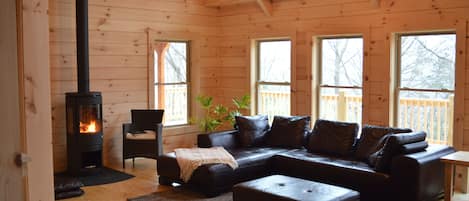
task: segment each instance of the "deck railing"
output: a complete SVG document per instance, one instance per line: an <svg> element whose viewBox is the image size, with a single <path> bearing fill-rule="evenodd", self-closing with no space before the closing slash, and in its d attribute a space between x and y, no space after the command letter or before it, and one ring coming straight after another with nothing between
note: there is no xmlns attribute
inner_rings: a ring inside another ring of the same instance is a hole
<svg viewBox="0 0 469 201"><path fill-rule="evenodd" d="M430 99L400 98L399 105L400 118L397 126L402 127L410 128L417 131L422 130L427 133L427 142L434 144L442 144L451 145L453 133L453 116L454 100L452 96L447 99ZM320 102L321 118L332 119L353 122L361 122L362 106L362 96L348 95L340 91L338 95L322 95ZM263 92L259 94L262 102L262 111L269 111L269 120L276 114L288 114L289 110L288 111L281 106L290 99L290 94L286 93L272 92Z"/></svg>
<svg viewBox="0 0 469 201"><path fill-rule="evenodd" d="M454 100L452 96L448 99L429 99L401 98L399 101L399 113L398 126L403 127L410 128L417 131L420 130L427 132L427 142L435 144L444 144L451 145L452 140L453 120L453 112ZM362 96L348 95L340 91L338 95L322 95L320 100L321 104L321 118L334 119L353 122L361 122L362 106ZM269 116L269 120L273 120L273 116L279 114L290 114L290 105L284 103L290 103L290 93L280 92L261 92L259 95L259 112ZM176 122L187 121L187 111L182 110L187 96L187 91L183 88L166 88L165 115L165 122Z"/></svg>
<svg viewBox="0 0 469 201"><path fill-rule="evenodd" d="M290 95L289 93L281 92L270 91L266 92L264 91L259 93L259 101L258 110L260 114L264 114L268 115L268 118L270 122L272 122L275 115L289 115L290 113Z"/></svg>
<svg viewBox="0 0 469 201"><path fill-rule="evenodd" d="M165 100L164 125L172 125L183 124L187 123L187 88L184 86L165 86Z"/></svg>

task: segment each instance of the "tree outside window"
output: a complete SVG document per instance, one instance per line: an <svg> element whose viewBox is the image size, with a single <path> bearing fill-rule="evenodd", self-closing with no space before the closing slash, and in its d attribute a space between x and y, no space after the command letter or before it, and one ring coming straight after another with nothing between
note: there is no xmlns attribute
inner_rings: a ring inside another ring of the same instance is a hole
<svg viewBox="0 0 469 201"><path fill-rule="evenodd" d="M455 75L455 55L456 35L451 33L443 33L439 34L403 34L398 36L398 52L397 91L396 95L397 105L396 117L397 125L401 127L408 127L414 130L422 130L427 132L427 139L430 143L445 144L451 145L452 140L454 97Z"/></svg>

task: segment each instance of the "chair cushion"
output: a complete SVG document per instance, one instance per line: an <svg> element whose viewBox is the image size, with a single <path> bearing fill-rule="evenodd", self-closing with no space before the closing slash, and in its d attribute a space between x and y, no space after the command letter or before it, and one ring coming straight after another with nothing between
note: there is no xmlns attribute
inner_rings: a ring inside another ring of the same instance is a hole
<svg viewBox="0 0 469 201"><path fill-rule="evenodd" d="M369 156L373 153L380 149L384 146L385 140L382 138L387 134L408 133L413 131L407 128L398 128L386 127L366 125L362 129L361 136L358 143L356 150L354 154L355 158L362 161L368 161Z"/></svg>
<svg viewBox="0 0 469 201"><path fill-rule="evenodd" d="M127 133L126 135L126 139L133 140L155 140L156 138L156 132L151 130L146 130L142 133Z"/></svg>
<svg viewBox="0 0 469 201"><path fill-rule="evenodd" d="M390 134L385 136L386 140L384 147L376 152L370 156L370 165L373 166L376 171L383 172L389 172L391 164L392 158L397 155L404 154L406 153L402 151L408 150L404 145L414 144L411 150L417 152L422 150L427 147L427 143L418 143L425 141L426 133L422 131L417 132L397 134Z"/></svg>
<svg viewBox="0 0 469 201"><path fill-rule="evenodd" d="M261 144L264 140L265 135L269 129L269 124L267 115L258 115L256 116L236 116L235 118L237 126L239 130L239 139L242 147L249 147Z"/></svg>
<svg viewBox="0 0 469 201"><path fill-rule="evenodd" d="M350 123L334 121L330 121L320 119L315 122L313 132L309 138L309 142L307 146L309 152L317 152L321 153L332 154L342 156L347 156L351 154L353 149L358 130L358 124L354 123Z"/></svg>
<svg viewBox="0 0 469 201"><path fill-rule="evenodd" d="M267 144L271 146L277 147L292 148L299 148L303 147L305 139L309 129L310 121L310 116L275 116L272 125L271 129L267 136Z"/></svg>

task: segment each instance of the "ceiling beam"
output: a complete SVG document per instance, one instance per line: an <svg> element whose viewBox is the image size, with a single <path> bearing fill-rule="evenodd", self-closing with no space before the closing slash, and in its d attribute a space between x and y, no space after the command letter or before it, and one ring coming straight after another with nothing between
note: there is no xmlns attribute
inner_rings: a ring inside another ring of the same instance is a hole
<svg viewBox="0 0 469 201"><path fill-rule="evenodd" d="M256 0L205 0L204 3L205 6L210 7L218 7L229 6L238 4L242 4L251 2L251 3L255 1Z"/></svg>
<svg viewBox="0 0 469 201"><path fill-rule="evenodd" d="M258 5L260 6L265 15L270 16L272 16L272 2L269 0L257 0Z"/></svg>
<svg viewBox="0 0 469 201"><path fill-rule="evenodd" d="M375 8L379 8L380 6L380 0L370 0L371 5Z"/></svg>

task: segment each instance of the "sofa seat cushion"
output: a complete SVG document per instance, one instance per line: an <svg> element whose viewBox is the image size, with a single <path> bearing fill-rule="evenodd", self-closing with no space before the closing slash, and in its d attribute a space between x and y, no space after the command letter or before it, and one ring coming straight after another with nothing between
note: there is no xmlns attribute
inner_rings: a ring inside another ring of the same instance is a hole
<svg viewBox="0 0 469 201"><path fill-rule="evenodd" d="M385 189L389 182L389 175L387 174L377 172L372 168L368 166L365 162L350 160L346 158L340 158L319 154L307 152L306 150L294 150L289 152L277 154L272 160L272 165L274 169L274 173L282 174L321 182L331 184L337 185L357 190L361 192L364 189L378 192Z"/></svg>
<svg viewBox="0 0 469 201"><path fill-rule="evenodd" d="M127 133L126 135L126 139L131 140L155 140L156 138L156 132L151 130L145 130L144 132L140 133Z"/></svg>

